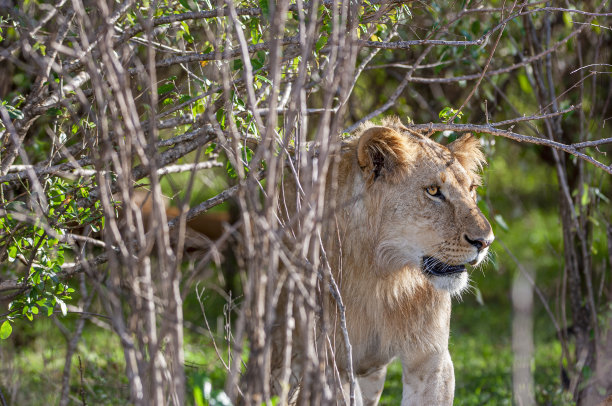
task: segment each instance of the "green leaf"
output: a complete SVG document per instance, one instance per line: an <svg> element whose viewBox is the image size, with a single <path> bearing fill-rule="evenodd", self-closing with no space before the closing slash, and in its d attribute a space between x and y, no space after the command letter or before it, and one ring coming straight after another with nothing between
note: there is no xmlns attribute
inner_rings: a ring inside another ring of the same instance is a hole
<svg viewBox="0 0 612 406"><path fill-rule="evenodd" d="M202 389L198 386L197 386L193 388L194 402L195 406L205 406L206 404L204 400Z"/></svg>
<svg viewBox="0 0 612 406"><path fill-rule="evenodd" d="M463 112L459 111L456 109L446 106L448 107L443 108L439 113L439 117L443 122L447 122L450 121L455 115L454 122L458 122L459 118L460 120L463 115Z"/></svg>
<svg viewBox="0 0 612 406"><path fill-rule="evenodd" d="M269 79L261 75L255 75L255 76L257 79L262 81L266 83L271 85L272 83Z"/></svg>
<svg viewBox="0 0 612 406"><path fill-rule="evenodd" d="M573 27L573 23L571 15L569 12L563 12L562 14L562 18L565 26L566 28L570 29Z"/></svg>
<svg viewBox="0 0 612 406"><path fill-rule="evenodd" d="M262 14L266 20L269 20L270 12L269 5L269 1L267 0L259 0L259 5L261 9L262 13Z"/></svg>
<svg viewBox="0 0 612 406"><path fill-rule="evenodd" d="M259 31L259 29L256 24L253 26L251 26L250 32L251 36L251 40L252 44L258 44L261 39L261 35Z"/></svg>
<svg viewBox="0 0 612 406"><path fill-rule="evenodd" d="M235 169L228 159L228 161L226 163L226 171L229 177L233 179L237 177L237 175Z"/></svg>
<svg viewBox="0 0 612 406"><path fill-rule="evenodd" d="M4 102L1 103L4 105L8 112L10 118L19 120L24 118L24 114L18 109Z"/></svg>
<svg viewBox="0 0 612 406"><path fill-rule="evenodd" d="M226 118L225 114L225 110L222 108L216 112L216 119L222 129L225 129L225 118Z"/></svg>
<svg viewBox="0 0 612 406"><path fill-rule="evenodd" d="M179 0L179 3L184 7L189 10L193 10L192 9L191 5L190 5L188 0Z"/></svg>
<svg viewBox="0 0 612 406"><path fill-rule="evenodd" d="M597 34L601 34L601 26L596 18L592 21L591 25L591 29Z"/></svg>
<svg viewBox="0 0 612 406"><path fill-rule="evenodd" d="M242 69L243 65L243 61L240 59L236 59L233 61L233 65L232 69L234 70L238 70Z"/></svg>
<svg viewBox="0 0 612 406"><path fill-rule="evenodd" d="M531 84L528 79L526 75L522 73L518 75L519 86L524 93L531 94L533 93L533 90Z"/></svg>
<svg viewBox="0 0 612 406"><path fill-rule="evenodd" d="M590 202L589 188L588 184L584 183L583 186L583 191L581 197L581 205L583 206L587 206Z"/></svg>
<svg viewBox="0 0 612 406"><path fill-rule="evenodd" d="M256 58L251 59L251 64L254 70L257 70L263 67L265 63L265 53L263 58L260 58L259 54L258 52L258 57Z"/></svg>
<svg viewBox="0 0 612 406"><path fill-rule="evenodd" d="M216 147L216 143L212 143L208 145L205 151L205 154L208 155L214 152L214 151Z"/></svg>
<svg viewBox="0 0 612 406"><path fill-rule="evenodd" d="M46 111L46 114L49 116L60 116L63 114L61 109L60 108L52 107Z"/></svg>
<svg viewBox="0 0 612 406"><path fill-rule="evenodd" d="M327 43L328 39L326 36L322 36L317 40L316 44L315 49L316 47L316 51L320 51Z"/></svg>
<svg viewBox="0 0 612 406"><path fill-rule="evenodd" d="M186 102L186 101L191 99L191 96L187 94L183 95L181 95L178 100L177 103L181 104L182 103Z"/></svg>
<svg viewBox="0 0 612 406"><path fill-rule="evenodd" d="M11 245L8 250L8 258L9 262L13 262L15 260L17 253L17 248L15 245Z"/></svg>
<svg viewBox="0 0 612 406"><path fill-rule="evenodd" d="M163 95L170 92L174 90L175 86L173 83L167 83L158 87L157 91L158 93L158 95Z"/></svg>
<svg viewBox="0 0 612 406"><path fill-rule="evenodd" d="M181 21L181 25L183 29L182 33L182 37L189 43L193 43L194 41L194 39L190 32L188 24L183 21L182 23Z"/></svg>
<svg viewBox="0 0 612 406"><path fill-rule="evenodd" d="M481 27L480 23L481 22L477 20L472 23L470 28L471 30L474 35L478 35L480 32Z"/></svg>
<svg viewBox="0 0 612 406"><path fill-rule="evenodd" d="M12 327L9 321L7 320L5 321L4 321L0 327L0 339L6 339L11 335L12 331Z"/></svg>

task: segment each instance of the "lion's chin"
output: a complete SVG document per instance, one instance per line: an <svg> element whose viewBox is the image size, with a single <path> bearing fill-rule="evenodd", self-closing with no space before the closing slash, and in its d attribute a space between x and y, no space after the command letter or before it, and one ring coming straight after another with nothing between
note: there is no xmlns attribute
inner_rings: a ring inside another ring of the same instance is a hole
<svg viewBox="0 0 612 406"><path fill-rule="evenodd" d="M423 258L422 269L425 274L436 289L446 291L454 295L460 294L467 286L468 282L468 276L466 270L465 265L450 265L443 263L435 258L427 256Z"/></svg>
<svg viewBox="0 0 612 406"><path fill-rule="evenodd" d="M466 271L454 274L446 276L438 276L428 275L428 279L433 285L436 289L444 291L448 291L452 295L459 295L468 285L468 275Z"/></svg>

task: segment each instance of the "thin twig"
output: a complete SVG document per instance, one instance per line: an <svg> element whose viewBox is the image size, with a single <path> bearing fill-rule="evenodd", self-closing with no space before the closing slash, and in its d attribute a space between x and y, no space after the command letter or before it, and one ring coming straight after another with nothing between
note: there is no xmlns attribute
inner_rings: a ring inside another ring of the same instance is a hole
<svg viewBox="0 0 612 406"><path fill-rule="evenodd" d="M530 116L522 117L501 121L493 123L488 123L489 126L496 127L506 125L514 124L527 121L532 121L550 118L565 114L569 112L574 111L582 107L582 104L576 104L578 105L573 105L564 110L546 114L540 115L534 115ZM575 147L576 143L571 145Z"/></svg>
<svg viewBox="0 0 612 406"><path fill-rule="evenodd" d="M484 133L511 139L518 142L525 142L537 145L542 145L566 152L570 154L578 157L592 164L608 173L612 174L612 166L606 165L583 153L571 145L564 144L556 141L545 138L541 138L519 134L512 131L498 129L493 127L494 124L489 125L459 124L441 123L422 124L411 125L410 128L417 131L432 131L436 132L443 131L469 132Z"/></svg>

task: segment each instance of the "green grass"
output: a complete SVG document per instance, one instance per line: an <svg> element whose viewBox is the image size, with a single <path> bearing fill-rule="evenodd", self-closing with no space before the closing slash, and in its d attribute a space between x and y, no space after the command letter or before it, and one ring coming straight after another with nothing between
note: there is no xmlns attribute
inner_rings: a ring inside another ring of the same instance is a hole
<svg viewBox="0 0 612 406"><path fill-rule="evenodd" d="M20 330L0 345L0 387L9 405L51 405L59 403L62 374L65 360L66 342L51 320L42 318L35 323L19 325ZM81 386L79 364L80 356L83 374L83 388L86 394L86 399L89 404L104 405L121 405L128 404L127 399L129 395L127 378L125 374L125 364L117 336L105 330L88 325L72 359L71 376L71 399L73 404L81 404L78 395ZM62 320L67 326L71 325L69 318Z"/></svg>
<svg viewBox="0 0 612 406"><path fill-rule="evenodd" d="M456 381L455 405L512 405L511 311L507 298L491 298L485 295L484 305L479 305L473 294L465 296L463 301L454 303L451 327L450 350L454 362ZM0 346L0 387L5 397L14 405L58 404L61 379L66 343L50 320L41 319L34 323L20 325L16 335ZM78 394L82 385L88 404L105 405L126 405L129 392L121 348L115 335L89 323L73 359L71 384L72 404L79 404ZM556 405L572 404L560 390L559 366L560 350L545 314L538 309L535 314L535 336L536 350L533 366L537 404ZM194 404L194 388L201 388L205 381L209 381L214 389L219 390L224 386L225 372L206 334L185 330L185 349L188 404ZM389 366L381 405L397 405L402 396L401 365L397 361ZM79 355L83 366L83 386L79 378ZM71 321L63 319L69 327ZM216 320L210 320L213 326Z"/></svg>

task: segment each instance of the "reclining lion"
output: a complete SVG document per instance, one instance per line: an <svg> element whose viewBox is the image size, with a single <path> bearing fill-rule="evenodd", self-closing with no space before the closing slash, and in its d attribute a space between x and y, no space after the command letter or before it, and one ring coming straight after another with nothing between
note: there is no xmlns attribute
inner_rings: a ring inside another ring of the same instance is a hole
<svg viewBox="0 0 612 406"><path fill-rule="evenodd" d="M451 296L460 293L468 285L467 264L477 265L485 258L494 237L489 223L476 205L476 188L481 183L477 172L485 161L477 140L468 134L445 146L406 128L396 119L386 119L381 127L367 123L357 131L356 136L343 151L327 188L326 201L336 201L336 209L327 216L335 219L325 232L327 256L345 304L347 328L352 348L352 360L357 383L356 404L377 404L383 388L387 365L395 358L400 358L403 369L403 390L402 405L451 405L454 393L454 371L448 348ZM343 345L337 345L336 360L343 383L344 397L348 400L347 355ZM279 376L281 356L272 359L273 376ZM288 217L294 208L288 193L285 197ZM296 378L289 384L299 385L299 371L293 371ZM335 341L341 344L340 328Z"/></svg>

